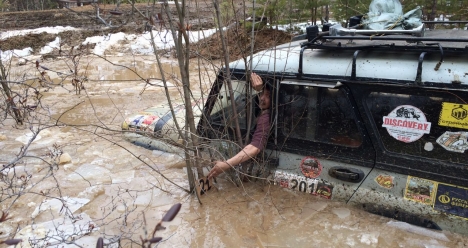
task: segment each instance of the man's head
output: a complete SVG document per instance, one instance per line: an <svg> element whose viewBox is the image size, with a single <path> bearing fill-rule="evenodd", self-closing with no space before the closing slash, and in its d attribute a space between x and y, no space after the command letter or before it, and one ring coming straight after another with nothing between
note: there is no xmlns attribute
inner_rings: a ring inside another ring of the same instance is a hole
<svg viewBox="0 0 468 248"><path fill-rule="evenodd" d="M259 104L260 108L263 110L269 109L271 104L271 92L270 88L268 84L265 84L262 91L259 96L260 103Z"/></svg>

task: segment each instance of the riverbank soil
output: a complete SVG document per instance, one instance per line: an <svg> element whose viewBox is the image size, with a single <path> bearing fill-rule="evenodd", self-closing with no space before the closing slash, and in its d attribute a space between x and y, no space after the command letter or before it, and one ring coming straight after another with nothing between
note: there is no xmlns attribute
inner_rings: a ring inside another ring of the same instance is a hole
<svg viewBox="0 0 468 248"><path fill-rule="evenodd" d="M82 43L88 37L104 35L122 32L128 34L140 34L145 32L145 23L151 21L154 25L154 29L169 28L167 20L163 22L155 22L154 18L150 20L144 17L142 13L154 13L164 17L160 5L137 4L134 9L130 4L121 4L118 9L121 15L114 15L110 14L117 7L113 5L99 5L100 16L106 23L102 22L96 15L97 6L89 5L74 8L39 11L31 11L8 13L9 12L0 13L0 30L29 29L58 26L69 26L81 29L62 32L56 35L43 32L7 38L0 42L0 50L4 51L16 49L20 50L29 47L36 51L53 41L59 36L64 47L60 52L66 54L71 47L79 48ZM243 27L232 25L225 33L229 55L231 61L247 56L251 51L252 42L249 33ZM215 28L212 4L189 2L187 22L190 30L198 30L210 28ZM289 42L292 36L284 32L268 28L264 28L256 32L254 53L279 44ZM221 37L219 32L196 45L192 46L192 53L211 59L220 59L223 52ZM176 13L172 3L172 17L176 18Z"/></svg>
<svg viewBox="0 0 468 248"><path fill-rule="evenodd" d="M250 32L246 32L245 28L239 27L233 27L224 32L227 42L227 49L229 54L229 58L231 61L248 57L252 50L252 39ZM254 39L254 47L253 52L255 53L273 47L277 45L286 43L291 41L292 35L285 32L273 29L265 28L260 30L256 31ZM217 33L199 43L201 47L200 52L199 52L202 57L216 60L219 59L223 59L223 50L220 33Z"/></svg>

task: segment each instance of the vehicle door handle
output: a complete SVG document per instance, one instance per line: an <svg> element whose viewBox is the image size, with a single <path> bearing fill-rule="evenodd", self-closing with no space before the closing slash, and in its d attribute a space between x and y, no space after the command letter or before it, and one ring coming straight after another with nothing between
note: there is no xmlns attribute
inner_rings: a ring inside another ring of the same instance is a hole
<svg viewBox="0 0 468 248"><path fill-rule="evenodd" d="M350 182L356 183L361 181L364 177L364 172L358 169L353 168L339 167L333 167L329 169L329 175L334 178L345 181Z"/></svg>

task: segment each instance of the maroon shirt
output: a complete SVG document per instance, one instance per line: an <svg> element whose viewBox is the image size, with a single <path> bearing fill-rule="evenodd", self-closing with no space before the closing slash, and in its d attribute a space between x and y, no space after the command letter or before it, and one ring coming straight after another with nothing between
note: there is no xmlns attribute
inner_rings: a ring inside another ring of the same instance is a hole
<svg viewBox="0 0 468 248"><path fill-rule="evenodd" d="M250 144L261 150L265 148L268 139L270 128L270 115L269 110L265 110L267 111L263 111L261 115L257 118L257 125Z"/></svg>

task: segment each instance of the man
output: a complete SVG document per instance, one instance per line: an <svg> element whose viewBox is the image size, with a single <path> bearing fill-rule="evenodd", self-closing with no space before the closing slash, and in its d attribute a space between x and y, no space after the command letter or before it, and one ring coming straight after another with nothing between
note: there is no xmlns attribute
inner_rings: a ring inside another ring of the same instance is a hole
<svg viewBox="0 0 468 248"><path fill-rule="evenodd" d="M238 165L243 162L247 161L249 159L255 157L258 153L265 148L267 142L270 125L270 106L271 102L270 97L270 90L268 86L264 86L261 78L256 74L252 72L251 79L251 84L253 88L257 91L263 90L259 95L259 105L262 111L260 115L257 119L257 124L251 143L243 148L240 152L231 158L225 161L216 161L214 166L208 174L208 179L216 177L229 169Z"/></svg>

